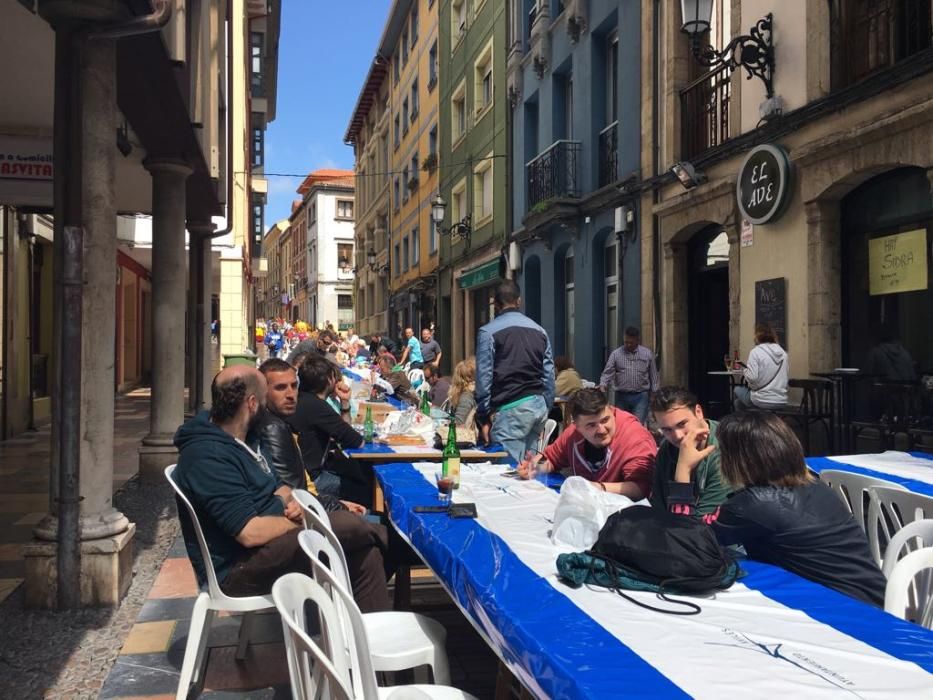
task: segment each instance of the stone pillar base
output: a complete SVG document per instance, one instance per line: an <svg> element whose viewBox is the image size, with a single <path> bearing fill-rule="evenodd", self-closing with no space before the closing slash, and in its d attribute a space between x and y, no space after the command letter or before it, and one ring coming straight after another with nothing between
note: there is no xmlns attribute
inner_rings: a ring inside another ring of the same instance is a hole
<svg viewBox="0 0 933 700"><path fill-rule="evenodd" d="M126 531L110 537L83 541L81 545L81 605L87 607L117 606L127 592L132 580L133 564L133 540L136 528L134 523L130 523ZM57 608L57 557L58 543L34 540L24 546L25 572L24 590L26 607L52 609Z"/></svg>
<svg viewBox="0 0 933 700"><path fill-rule="evenodd" d="M162 441L149 443L148 439L144 439L139 449L139 469L140 479L145 482L154 483L164 480L164 469L168 466L177 462L178 456L178 450L170 441L166 442Z"/></svg>

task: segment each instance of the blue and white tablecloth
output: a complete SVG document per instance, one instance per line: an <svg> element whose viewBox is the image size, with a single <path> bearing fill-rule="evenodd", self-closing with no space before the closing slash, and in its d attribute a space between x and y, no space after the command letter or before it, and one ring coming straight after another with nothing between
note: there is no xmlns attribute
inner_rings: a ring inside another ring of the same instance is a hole
<svg viewBox="0 0 933 700"><path fill-rule="evenodd" d="M697 601L704 608L698 616L682 617L644 610L603 589L571 589L557 580L555 560L564 549L551 543L547 534L558 496L542 484L505 478L496 465L463 465L461 487L454 499L476 502L479 519L452 520L445 514L412 513L412 506L437 503L433 475L437 465L388 464L376 468L396 528L417 549L497 653L526 686L541 697L566 698L777 697L782 694L804 698L900 698L933 696L933 633L773 566L743 561L747 576L729 590ZM635 597L664 606L653 594L632 592Z"/></svg>
<svg viewBox="0 0 933 700"><path fill-rule="evenodd" d="M913 492L933 498L933 455L918 452L912 453L893 451L887 451L882 453L826 457L812 457L805 460L812 471L819 473L825 470L835 470L851 472L889 481L899 485Z"/></svg>

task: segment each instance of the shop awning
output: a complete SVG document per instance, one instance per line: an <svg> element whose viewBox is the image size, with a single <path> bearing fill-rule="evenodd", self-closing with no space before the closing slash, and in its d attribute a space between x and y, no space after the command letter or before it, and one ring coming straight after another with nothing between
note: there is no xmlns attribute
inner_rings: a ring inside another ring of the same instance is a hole
<svg viewBox="0 0 933 700"><path fill-rule="evenodd" d="M500 257L497 257L478 266L465 271L459 278L459 287L462 289L469 289L486 285L497 280L501 277L500 269L501 263Z"/></svg>

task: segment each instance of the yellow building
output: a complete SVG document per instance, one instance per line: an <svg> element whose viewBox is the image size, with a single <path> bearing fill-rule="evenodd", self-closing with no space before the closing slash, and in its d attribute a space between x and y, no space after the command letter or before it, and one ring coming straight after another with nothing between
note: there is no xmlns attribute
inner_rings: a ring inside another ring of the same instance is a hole
<svg viewBox="0 0 933 700"><path fill-rule="evenodd" d="M389 270L388 333L400 337L404 328L432 326L436 318L438 247L431 214L431 201L437 193L438 111L438 3L430 0L396 0L391 9L380 44L379 55L389 64L389 200Z"/></svg>

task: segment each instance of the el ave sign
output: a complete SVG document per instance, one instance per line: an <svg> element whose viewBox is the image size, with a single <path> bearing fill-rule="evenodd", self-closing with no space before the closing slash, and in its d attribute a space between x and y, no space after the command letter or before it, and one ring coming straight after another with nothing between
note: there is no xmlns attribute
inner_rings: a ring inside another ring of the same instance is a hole
<svg viewBox="0 0 933 700"><path fill-rule="evenodd" d="M736 187L737 201L743 217L753 224L765 224L775 220L781 215L790 197L790 164L786 155L782 149L774 145L766 144L755 147L748 153L740 169Z"/></svg>

